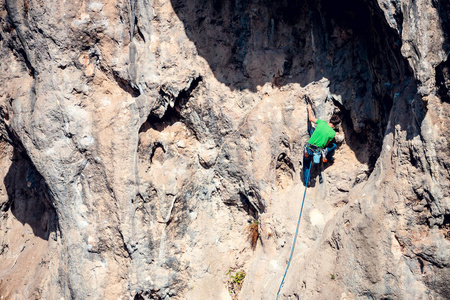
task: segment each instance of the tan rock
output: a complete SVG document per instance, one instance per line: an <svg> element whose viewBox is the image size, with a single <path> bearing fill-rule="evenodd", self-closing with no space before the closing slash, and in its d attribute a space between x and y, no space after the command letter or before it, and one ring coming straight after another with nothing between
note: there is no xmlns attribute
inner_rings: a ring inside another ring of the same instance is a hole
<svg viewBox="0 0 450 300"><path fill-rule="evenodd" d="M338 146L334 162L313 169L311 185L307 190L296 248L279 298L332 299L439 299L448 297L450 231L448 96L449 5L444 1L348 1L344 3L291 1L228 2L191 0L111 2L0 1L0 292L1 298L152 299L274 299L287 265L305 187L302 182L303 146L308 139L305 94L312 100L316 117L328 120L335 111L344 119L336 138ZM258 219L257 247L250 246L249 224ZM242 283L234 282L228 271L246 273ZM325 179L319 184L319 171Z"/></svg>

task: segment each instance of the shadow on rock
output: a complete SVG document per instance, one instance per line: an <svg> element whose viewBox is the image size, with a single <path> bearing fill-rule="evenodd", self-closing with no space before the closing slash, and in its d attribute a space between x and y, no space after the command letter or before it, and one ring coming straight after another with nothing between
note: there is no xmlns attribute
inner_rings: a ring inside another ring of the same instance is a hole
<svg viewBox="0 0 450 300"><path fill-rule="evenodd" d="M356 154L360 162L370 164L370 170L379 156L391 109L395 100L413 98L414 91L408 87L412 77L412 71L400 52L401 40L398 33L387 24L383 12L374 0L345 0L336 2L331 0L287 0L281 1L257 0L228 1L206 0L171 0L174 10L184 25L188 37L196 46L199 55L206 59L217 80L225 84L232 90L249 90L255 92L259 86L270 83L274 86L280 87L290 83L299 83L302 87L326 77L331 82L329 87L334 103L343 111L348 119L344 128L347 143ZM366 150L371 152L367 158ZM367 137L361 141L361 136Z"/></svg>
<svg viewBox="0 0 450 300"><path fill-rule="evenodd" d="M448 1L437 1L435 0L431 3L437 8L439 16L441 20L441 25L445 40L444 45L444 49L443 50L448 53L449 50L450 52L450 14L449 16L450 10L450 2Z"/></svg>
<svg viewBox="0 0 450 300"><path fill-rule="evenodd" d="M5 185L9 200L7 206L3 209L11 209L12 214L23 224L30 224L34 234L42 239L47 240L52 232L56 232L58 222L56 213L51 203L53 202L47 185L27 155L14 149L13 162L4 180Z"/></svg>

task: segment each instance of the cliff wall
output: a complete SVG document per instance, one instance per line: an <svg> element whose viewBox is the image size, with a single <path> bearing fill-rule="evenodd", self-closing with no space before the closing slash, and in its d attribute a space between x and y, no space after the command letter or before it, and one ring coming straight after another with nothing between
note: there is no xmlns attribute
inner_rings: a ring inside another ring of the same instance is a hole
<svg viewBox="0 0 450 300"><path fill-rule="evenodd" d="M334 162L324 164L322 185L318 180L318 169L313 169L294 257L280 298L284 299L444 299L449 297L450 263L449 133L450 73L450 4L446 1L424 0L344 0L223 1L177 0L88 1L0 0L0 296L6 299L38 298L50 299L274 299L288 259L303 192L302 173L303 146L308 139L305 94L311 98L318 118L328 119L335 111L344 119L336 139L338 146ZM249 227L258 222L258 240L252 246ZM233 283L230 275L246 272L242 284Z"/></svg>

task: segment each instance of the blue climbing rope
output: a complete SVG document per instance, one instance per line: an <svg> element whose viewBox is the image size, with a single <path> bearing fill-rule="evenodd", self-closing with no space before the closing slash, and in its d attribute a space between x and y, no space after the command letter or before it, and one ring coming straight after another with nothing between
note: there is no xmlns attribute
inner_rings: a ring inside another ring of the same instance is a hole
<svg viewBox="0 0 450 300"><path fill-rule="evenodd" d="M294 250L300 222L304 203L306 194L307 187L310 180L310 172L312 165L312 160L311 160L309 168L309 172L305 175L305 188L303 198L299 215L296 229L294 239L289 258L287 266L282 280L278 290L276 299L278 300L279 294L283 285L287 272L289 268L292 257Z"/></svg>

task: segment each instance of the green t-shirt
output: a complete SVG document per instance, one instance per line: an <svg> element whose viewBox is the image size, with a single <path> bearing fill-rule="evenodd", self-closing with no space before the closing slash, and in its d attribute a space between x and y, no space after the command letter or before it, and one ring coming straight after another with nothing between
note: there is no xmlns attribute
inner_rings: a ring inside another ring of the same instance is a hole
<svg viewBox="0 0 450 300"><path fill-rule="evenodd" d="M320 148L324 148L327 143L334 138L336 133L328 124L328 123L323 120L318 119L316 122L317 126L308 142L308 143L316 146Z"/></svg>

